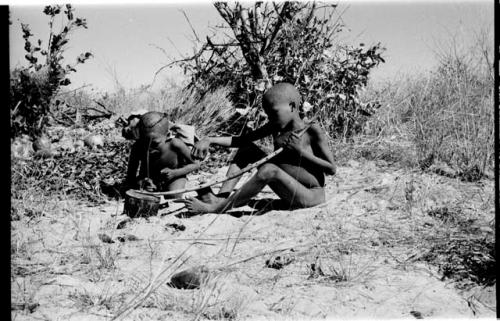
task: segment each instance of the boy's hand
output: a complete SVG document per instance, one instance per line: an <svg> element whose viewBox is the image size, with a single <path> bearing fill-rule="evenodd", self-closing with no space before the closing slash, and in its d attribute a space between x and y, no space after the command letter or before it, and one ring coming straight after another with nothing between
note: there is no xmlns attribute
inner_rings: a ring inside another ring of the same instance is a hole
<svg viewBox="0 0 500 321"><path fill-rule="evenodd" d="M179 176L178 173L178 171L174 169L165 168L160 171L161 175L168 181L172 180Z"/></svg>
<svg viewBox="0 0 500 321"><path fill-rule="evenodd" d="M158 189L157 188L156 186L150 178L145 178L139 182L139 184L140 188L150 192L153 192Z"/></svg>
<svg viewBox="0 0 500 321"><path fill-rule="evenodd" d="M192 157L196 159L204 159L209 151L210 143L207 139L200 139L194 146L191 153Z"/></svg>
<svg viewBox="0 0 500 321"><path fill-rule="evenodd" d="M296 133L294 132L293 131L285 141L284 148L294 151L298 153L301 153L302 149L301 143L301 139L299 135Z"/></svg>

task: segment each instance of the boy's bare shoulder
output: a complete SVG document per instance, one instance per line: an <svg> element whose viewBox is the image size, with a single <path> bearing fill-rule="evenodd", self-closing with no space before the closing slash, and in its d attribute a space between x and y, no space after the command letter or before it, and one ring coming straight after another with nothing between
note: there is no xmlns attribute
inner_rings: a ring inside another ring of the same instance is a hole
<svg viewBox="0 0 500 321"><path fill-rule="evenodd" d="M315 139L322 139L325 137L325 133L324 131L318 123L314 123L309 127L308 131L307 131L310 136Z"/></svg>
<svg viewBox="0 0 500 321"><path fill-rule="evenodd" d="M187 146L181 139L174 137L168 141L172 147L173 148L177 149L181 148L185 146Z"/></svg>

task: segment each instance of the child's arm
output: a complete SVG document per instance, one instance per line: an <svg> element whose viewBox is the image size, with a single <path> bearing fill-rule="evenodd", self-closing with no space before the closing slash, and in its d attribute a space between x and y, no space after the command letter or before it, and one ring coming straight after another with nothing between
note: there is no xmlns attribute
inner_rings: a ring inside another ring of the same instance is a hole
<svg viewBox="0 0 500 321"><path fill-rule="evenodd" d="M139 144L136 142L132 145L127 168L126 179L125 181L127 185L135 185L137 182L137 171L139 166L140 160Z"/></svg>
<svg viewBox="0 0 500 321"><path fill-rule="evenodd" d="M300 138L297 133L292 133L287 143L286 148L294 150L299 154L302 159L307 161L323 170L325 174L331 175L335 175L336 171L336 167L334 163L332 154L329 148L327 139L322 129L316 125L312 125L308 131L310 135L313 153L304 150L300 143Z"/></svg>
<svg viewBox="0 0 500 321"><path fill-rule="evenodd" d="M173 150L178 153L178 158L184 159L187 165L176 169L165 168L161 170L161 174L168 180L170 180L187 175L187 174L200 168L200 164L198 161L194 161L191 157L191 152L185 143L177 138L173 138L171 142Z"/></svg>
<svg viewBox="0 0 500 321"><path fill-rule="evenodd" d="M195 158L200 159L204 159L206 155L211 144L214 144L225 147L239 147L246 144L246 143L254 141L270 135L274 132L274 128L268 123L263 126L255 130L240 136L233 136L211 137L206 137L201 140L197 142L193 148L192 155Z"/></svg>

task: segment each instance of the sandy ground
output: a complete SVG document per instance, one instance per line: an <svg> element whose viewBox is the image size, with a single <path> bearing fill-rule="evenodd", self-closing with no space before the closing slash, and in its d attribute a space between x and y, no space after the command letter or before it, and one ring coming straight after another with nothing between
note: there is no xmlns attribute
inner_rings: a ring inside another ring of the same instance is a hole
<svg viewBox="0 0 500 321"><path fill-rule="evenodd" d="M382 163L350 161L348 166L340 167L336 176L328 179L327 204L311 209L258 211L246 206L224 215L211 214L187 217L179 204L173 204L154 217L134 219L119 230L115 227L125 219L122 202L109 202L103 206L93 207L71 200L43 204L39 215L23 216L12 224L12 302L22 307L12 310L12 320L107 320L123 312L119 319L131 320L256 319L279 320L377 318L495 318L495 287L477 287L464 291L458 290L453 281L443 280L437 268L417 259L426 249L423 237L442 230L444 224L426 214L427 209L458 204L464 209L464 214L474 218L487 234L494 225L493 182L465 183L442 177L388 167ZM204 264L208 271L200 289L184 290L168 287L166 283L174 272ZM265 261L277 256L291 258L291 263L280 269L266 267ZM263 205L276 197L269 189L258 195ZM132 234L139 239L120 242L118 237ZM99 234L106 234L114 243L103 242ZM207 175L203 174L192 178L192 185ZM223 168L217 175L225 174Z"/></svg>

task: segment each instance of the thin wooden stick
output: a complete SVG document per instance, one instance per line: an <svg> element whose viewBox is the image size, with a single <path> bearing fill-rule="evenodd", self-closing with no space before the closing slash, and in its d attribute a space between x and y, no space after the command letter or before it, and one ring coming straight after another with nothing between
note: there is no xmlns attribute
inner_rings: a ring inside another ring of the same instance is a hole
<svg viewBox="0 0 500 321"><path fill-rule="evenodd" d="M281 147L260 160L256 162L249 165L233 174L228 176L223 179L218 180L199 185L195 187L163 192L151 192L140 190L135 190L136 192L149 195L160 196L166 196L185 193L195 191L209 187L218 184L223 183L234 178L238 177L268 161L270 159L281 153L285 148ZM299 137L303 135L311 126L315 118L313 118L305 127L298 132Z"/></svg>
<svg viewBox="0 0 500 321"><path fill-rule="evenodd" d="M308 248L314 247L314 243L313 242L309 242L309 243L302 244L298 244L298 243L292 246L288 246L277 249L271 250L265 250L253 255L246 258L234 261L223 266L216 269L224 269L232 266L235 265L247 262L256 258L259 257L285 251L288 250L295 249L301 247L310 247Z"/></svg>

